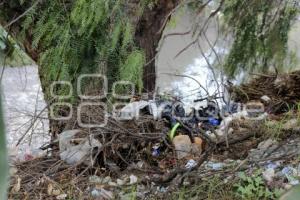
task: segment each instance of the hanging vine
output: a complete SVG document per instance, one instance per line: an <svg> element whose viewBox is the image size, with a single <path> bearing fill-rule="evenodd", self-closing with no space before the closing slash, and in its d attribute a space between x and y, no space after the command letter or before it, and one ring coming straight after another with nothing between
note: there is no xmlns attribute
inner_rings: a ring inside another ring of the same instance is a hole
<svg viewBox="0 0 300 200"><path fill-rule="evenodd" d="M43 81L46 88L52 81L59 80L70 81L74 83L79 75L85 73L106 73L110 84L117 80L123 80L130 81L135 84L140 92L143 86L142 75L145 58L143 51L136 46L133 40L135 30L132 15L137 18L143 13L143 9L147 6L150 6L155 2L151 1L141 1L130 11L126 1L120 0L99 1L97 0L84 0L68 1L54 0L39 4L28 13L22 23L23 37L25 38L28 34L33 36L32 43L33 48L39 51L39 57L38 61L42 71Z"/></svg>
<svg viewBox="0 0 300 200"><path fill-rule="evenodd" d="M230 0L225 3L224 13L227 23L233 31L234 42L225 64L225 68L228 74L232 77L240 70L252 71L256 69L267 71L272 66L278 68L283 67L285 58L287 55L288 34L293 21L299 12L299 7L297 6L297 2L285 1L260 1Z"/></svg>

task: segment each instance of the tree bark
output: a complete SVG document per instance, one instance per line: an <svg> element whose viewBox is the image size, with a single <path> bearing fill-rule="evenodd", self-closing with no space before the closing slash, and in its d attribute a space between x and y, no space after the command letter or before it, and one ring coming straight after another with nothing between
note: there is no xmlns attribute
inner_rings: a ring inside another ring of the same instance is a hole
<svg viewBox="0 0 300 200"><path fill-rule="evenodd" d="M164 28L166 18L169 17L170 12L179 4L179 0L160 0L152 9L148 8L145 10L137 25L136 30L135 38L137 43L140 47L140 48L144 49L146 57L146 64L144 68L143 78L144 86L144 92L150 92L154 91L155 87L156 76L155 63L155 56L157 52L156 49L160 40L163 31L159 31Z"/></svg>

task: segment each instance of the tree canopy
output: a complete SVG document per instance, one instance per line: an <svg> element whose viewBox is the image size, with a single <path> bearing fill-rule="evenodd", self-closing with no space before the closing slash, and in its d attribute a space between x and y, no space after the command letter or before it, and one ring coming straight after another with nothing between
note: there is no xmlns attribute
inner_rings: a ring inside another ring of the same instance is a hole
<svg viewBox="0 0 300 200"><path fill-rule="evenodd" d="M296 1L282 0L271 1L267 0L247 0L169 1L144 0L140 1L128 0L78 0L74 1L62 0L45 1L37 0L26 1L20 0L3 0L1 4L0 20L2 25L20 42L33 59L37 61L41 68L40 72L45 89L53 80L68 80L74 82L81 73L104 73L108 76L110 84L116 80L127 80L133 82L141 92L143 87L143 79L155 72L155 69L149 70L148 63L153 63L150 67L154 68L153 61L161 31L176 10L182 6L189 5L194 8L190 11L199 14L212 3L217 4L216 9L212 10L205 23L200 25L195 17L194 33L200 37L206 30L207 22L221 13L224 17L227 31L233 32L233 44L224 65L228 75L232 76L241 69L248 70L258 69L267 70L271 65L276 67L284 65L284 61L287 51L288 32L292 23L299 11L299 6ZM151 39L148 35L154 35L157 39ZM148 31L148 34L139 34L144 31ZM143 71L149 73L143 76ZM154 24L159 19L160 23Z"/></svg>

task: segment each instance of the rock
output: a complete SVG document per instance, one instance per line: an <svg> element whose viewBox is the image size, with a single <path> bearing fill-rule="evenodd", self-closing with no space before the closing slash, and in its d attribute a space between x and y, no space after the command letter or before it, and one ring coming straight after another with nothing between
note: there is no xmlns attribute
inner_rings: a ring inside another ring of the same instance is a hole
<svg viewBox="0 0 300 200"><path fill-rule="evenodd" d="M272 182L275 176L275 170L272 168L268 168L268 169L264 171L262 175L264 179L268 182Z"/></svg>
<svg viewBox="0 0 300 200"><path fill-rule="evenodd" d="M130 175L129 179L130 177L130 180L129 184L131 185L137 183L138 179L135 175Z"/></svg>
<svg viewBox="0 0 300 200"><path fill-rule="evenodd" d="M190 155L192 148L192 143L188 135L181 135L174 137L173 142L173 143L175 147L175 150L177 154L177 158L180 159L184 158Z"/></svg>

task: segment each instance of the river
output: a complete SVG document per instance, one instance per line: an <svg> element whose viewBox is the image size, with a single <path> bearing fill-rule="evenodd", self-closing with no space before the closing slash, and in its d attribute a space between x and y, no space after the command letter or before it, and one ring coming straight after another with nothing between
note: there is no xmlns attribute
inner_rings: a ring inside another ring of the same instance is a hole
<svg viewBox="0 0 300 200"><path fill-rule="evenodd" d="M16 67L5 67L2 79L2 90L1 92L4 110L8 146L11 157L14 158L23 160L25 155L36 155L42 153L38 148L49 141L49 123L47 118L48 116L43 94L41 88L38 72L38 67L34 65L30 66ZM0 72L4 69L0 68Z"/></svg>

